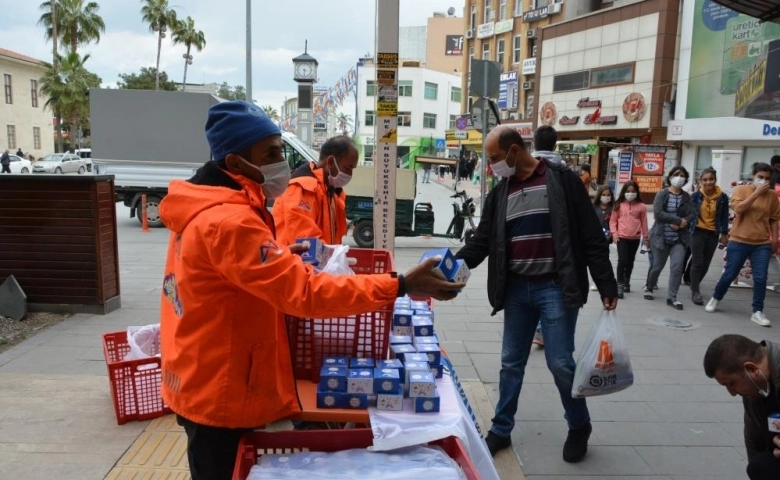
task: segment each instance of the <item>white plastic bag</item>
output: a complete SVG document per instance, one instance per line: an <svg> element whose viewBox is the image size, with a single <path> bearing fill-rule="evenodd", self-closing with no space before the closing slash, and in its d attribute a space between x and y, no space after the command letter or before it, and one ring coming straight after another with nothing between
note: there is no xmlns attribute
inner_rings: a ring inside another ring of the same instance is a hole
<svg viewBox="0 0 780 480"><path fill-rule="evenodd" d="M349 266L349 261L347 254L350 246L342 245L330 245L325 247L332 251L325 266L321 271L336 275L355 275L354 271Z"/></svg>
<svg viewBox="0 0 780 480"><path fill-rule="evenodd" d="M125 356L123 360L126 361L160 356L160 323L143 326L130 326L127 330L127 338L130 350Z"/></svg>
<svg viewBox="0 0 780 480"><path fill-rule="evenodd" d="M577 362L572 389L572 397L577 398L604 395L621 391L631 386L634 378L626 341L615 310L603 311L601 318L592 329L582 349Z"/></svg>

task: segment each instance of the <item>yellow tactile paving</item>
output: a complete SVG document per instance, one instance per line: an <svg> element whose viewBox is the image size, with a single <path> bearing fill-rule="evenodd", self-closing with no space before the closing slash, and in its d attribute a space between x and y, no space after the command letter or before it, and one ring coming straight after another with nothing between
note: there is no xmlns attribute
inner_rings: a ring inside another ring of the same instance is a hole
<svg viewBox="0 0 780 480"><path fill-rule="evenodd" d="M182 428L177 425L173 415L168 415L151 422L144 431L134 442L107 476L105 480L190 480L186 452L186 436Z"/></svg>

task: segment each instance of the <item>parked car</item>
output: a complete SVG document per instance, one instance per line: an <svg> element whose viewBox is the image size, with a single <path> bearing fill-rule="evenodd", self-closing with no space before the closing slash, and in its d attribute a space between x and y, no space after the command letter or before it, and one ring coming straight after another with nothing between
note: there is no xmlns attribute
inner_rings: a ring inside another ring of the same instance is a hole
<svg viewBox="0 0 780 480"><path fill-rule="evenodd" d="M33 172L32 163L28 160L23 158L16 155L10 154L10 167L11 173L18 174L28 174Z"/></svg>
<svg viewBox="0 0 780 480"><path fill-rule="evenodd" d="M67 153L58 153L47 155L33 165L33 173L54 173L58 174L69 173L75 173L82 174L91 170L91 159L82 158L75 154Z"/></svg>

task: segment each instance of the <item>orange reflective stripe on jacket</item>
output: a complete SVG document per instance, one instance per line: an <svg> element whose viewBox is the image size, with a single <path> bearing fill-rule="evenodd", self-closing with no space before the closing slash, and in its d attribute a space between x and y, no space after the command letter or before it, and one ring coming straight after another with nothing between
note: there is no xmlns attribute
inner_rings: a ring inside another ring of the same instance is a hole
<svg viewBox="0 0 780 480"><path fill-rule="evenodd" d="M275 240L264 210L265 199L260 188L245 179L230 175L244 190L198 185L182 181L173 181L159 211L164 222L172 230L164 275L161 311L161 333L163 380L161 394L173 411L197 423L228 428L256 427L288 416L299 411L283 312L302 317L335 317L375 310L393 301L398 290L398 280L390 275L333 276L325 273L317 273Z"/></svg>
<svg viewBox="0 0 780 480"><path fill-rule="evenodd" d="M291 245L299 238L320 238L327 244L336 245L341 244L343 236L347 234L347 226L345 200L345 192L329 194L324 178L325 171L320 168L314 168L314 164L310 164L312 176L302 176L293 178L284 194L276 199L273 206L273 215L277 230L277 239L281 245Z"/></svg>

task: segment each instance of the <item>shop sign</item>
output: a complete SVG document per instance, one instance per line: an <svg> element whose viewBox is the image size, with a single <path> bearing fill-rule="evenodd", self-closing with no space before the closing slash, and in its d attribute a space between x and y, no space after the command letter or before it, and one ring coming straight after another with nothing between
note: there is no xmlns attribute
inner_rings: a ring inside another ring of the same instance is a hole
<svg viewBox="0 0 780 480"><path fill-rule="evenodd" d="M560 126L571 126L575 125L579 122L580 116L570 117L564 115L559 121Z"/></svg>
<svg viewBox="0 0 780 480"><path fill-rule="evenodd" d="M663 189L663 176L634 176L633 180L637 183L642 194L655 194Z"/></svg>
<svg viewBox="0 0 780 480"><path fill-rule="evenodd" d="M534 57L532 58L524 59L522 65L522 71L523 75L534 75L536 71L536 58Z"/></svg>
<svg viewBox="0 0 780 480"><path fill-rule="evenodd" d="M633 173L640 175L652 175L656 176L664 174L663 173L664 158L665 156L663 152L634 152L633 159Z"/></svg>
<svg viewBox="0 0 780 480"><path fill-rule="evenodd" d="M763 136L780 136L780 127L771 125L769 124L764 124L763 129Z"/></svg>
<svg viewBox="0 0 780 480"><path fill-rule="evenodd" d="M533 10L527 11L523 13L523 23L529 23L541 20L548 17L549 13L549 6L545 6Z"/></svg>
<svg viewBox="0 0 780 480"><path fill-rule="evenodd" d="M638 92L633 92L627 96L624 100L622 107L623 116L625 120L631 123L636 122L642 119L645 113L646 107L646 103L643 95Z"/></svg>
<svg viewBox="0 0 780 480"><path fill-rule="evenodd" d="M477 36L476 34L477 39L481 39L489 37L494 35L494 31L495 23L493 22L482 24L477 27Z"/></svg>
<svg viewBox="0 0 780 480"><path fill-rule="evenodd" d="M539 112L540 121L543 125L552 126L556 123L558 115L556 105L552 102L545 102L542 106Z"/></svg>
<svg viewBox="0 0 780 480"><path fill-rule="evenodd" d="M592 100L588 97L587 97L580 99L577 104L577 108L594 108L601 107L602 104L600 100Z"/></svg>
<svg viewBox="0 0 780 480"><path fill-rule="evenodd" d="M584 123L585 124L608 125L606 126L616 125L618 121L618 117L616 115L606 116L602 116L598 117L595 121L591 121L592 114L590 114L585 116Z"/></svg>
<svg viewBox="0 0 780 480"><path fill-rule="evenodd" d="M515 19L512 18L501 21L495 23L494 33L499 34L509 32L513 30L514 26L514 20Z"/></svg>
<svg viewBox="0 0 780 480"><path fill-rule="evenodd" d="M463 54L463 49L464 35L446 35L445 44L445 55L448 56L458 55L458 56Z"/></svg>

